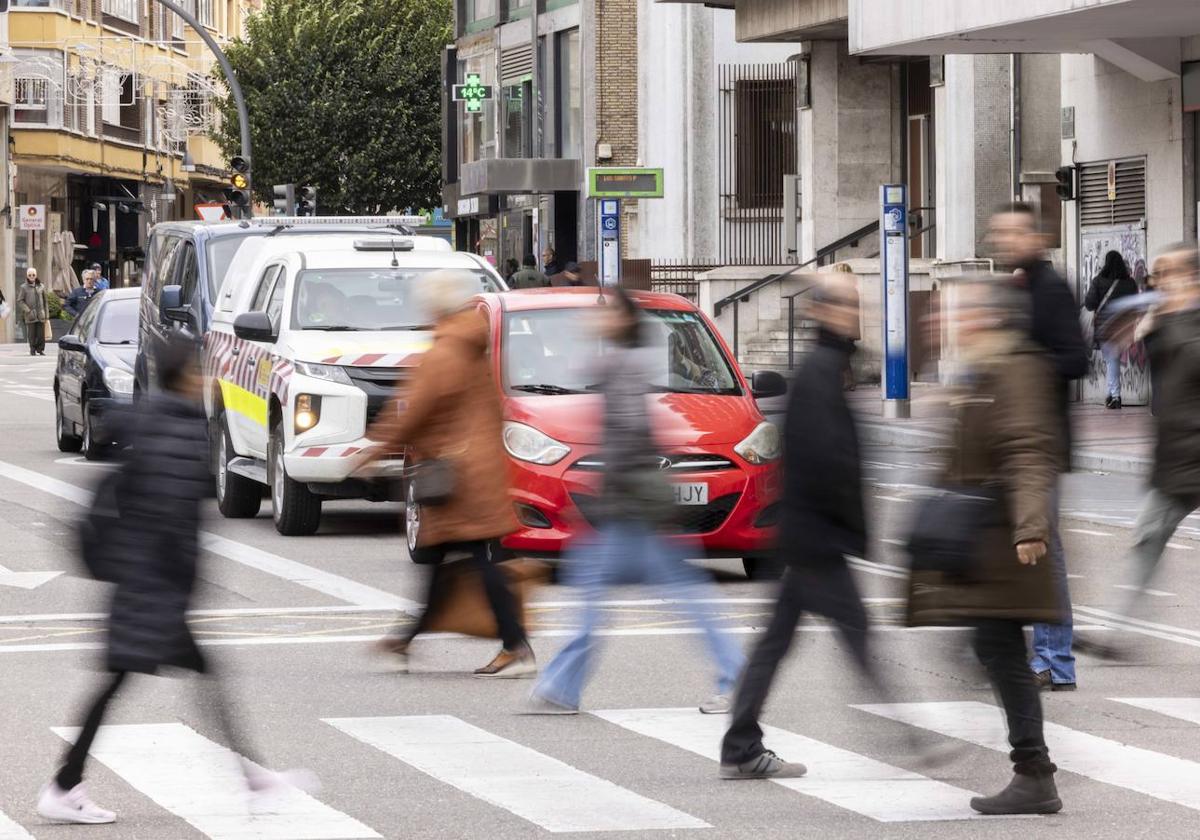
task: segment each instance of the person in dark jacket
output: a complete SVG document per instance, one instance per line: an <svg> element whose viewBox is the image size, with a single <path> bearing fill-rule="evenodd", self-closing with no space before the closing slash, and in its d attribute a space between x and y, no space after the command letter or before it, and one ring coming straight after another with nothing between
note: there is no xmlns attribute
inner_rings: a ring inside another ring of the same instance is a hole
<svg viewBox="0 0 1200 840"><path fill-rule="evenodd" d="M81 730L52 781L43 786L36 804L39 815L56 822L95 824L114 822L115 814L90 801L82 783L87 755L112 700L131 674L156 674L163 667L177 667L203 674L210 671L185 621L197 575L200 506L212 484L207 462L206 422L201 402L203 382L193 343L178 338L163 349L157 362L162 393L143 401L133 446L122 465L117 494L120 518L108 537L114 545L106 553L118 566L111 571L116 584L109 610L106 663L110 676L88 707ZM215 681L205 681L206 707L214 709L228 741L243 756L249 758ZM284 775L267 774L243 764L251 791L274 787Z"/></svg>
<svg viewBox="0 0 1200 840"><path fill-rule="evenodd" d="M562 269L562 265L559 261L556 252L554 248L548 246L543 250L542 257L542 273L547 277L551 277L559 273Z"/></svg>
<svg viewBox="0 0 1200 840"><path fill-rule="evenodd" d="M726 779L794 778L805 774L804 764L786 762L764 746L758 721L777 668L789 650L802 614L808 611L834 620L849 646L857 665L877 688L879 683L868 659L868 618L845 557L866 557L867 535L859 444L855 421L841 385L860 323L852 274L829 274L815 290L810 317L821 325L817 347L808 355L792 382L783 435L782 493L777 554L786 566L776 605L766 631L755 646L734 697L731 724L722 742L720 775Z"/></svg>
<svg viewBox="0 0 1200 840"><path fill-rule="evenodd" d="M1055 375L1054 392L1055 421L1059 430L1057 460L1061 474L1071 470L1071 439L1069 397L1071 382L1086 375L1090 362L1090 351L1085 345L1075 299L1065 282L1044 258L1045 238L1038 231L1034 212L1028 204L1014 203L1003 208L991 217L988 238L1000 268L1012 272L1012 284L1028 292L1030 306L1029 337L1045 354ZM1050 561L1063 607L1061 625L1039 623L1034 625L1034 655L1030 664L1042 687L1054 690L1074 690L1076 686L1075 659L1073 653L1073 626L1066 562L1057 520L1058 500L1056 491L1049 546Z"/></svg>
<svg viewBox="0 0 1200 840"><path fill-rule="evenodd" d="M663 588L665 596L685 606L691 620L701 627L717 669L717 694L699 705L703 714L727 713L730 693L745 661L742 652L727 634L721 632L706 600L712 597L705 574L686 562L687 546L663 538L674 514L674 495L660 468L661 448L655 440L649 406L653 374L668 348L645 344L643 316L632 296L618 287L606 291L607 304L600 309L600 334L612 345L595 367L594 378L603 396L601 459L604 465L601 495L587 515L598 523L596 537L573 545L567 568L570 582L582 590L584 605L580 629L547 666L534 691L529 714L572 714L578 711L582 691L595 656L599 603L605 591L618 584L643 583Z"/></svg>
<svg viewBox="0 0 1200 840"><path fill-rule="evenodd" d="M1085 296L1084 306L1089 311L1096 313L1096 322L1100 321L1109 304L1123 297L1137 294L1139 290L1122 255L1114 250L1109 250L1105 256L1104 266L1091 283ZM1106 365L1107 391L1105 404L1108 409L1118 409L1122 407L1120 384L1120 362L1122 350L1110 341L1100 345Z"/></svg>
<svg viewBox="0 0 1200 840"><path fill-rule="evenodd" d="M544 287L549 285L549 281L544 273L537 269L535 257L531 254L526 254L523 260L523 268L514 272L508 282L511 289L523 289Z"/></svg>
<svg viewBox="0 0 1200 840"><path fill-rule="evenodd" d="M941 485L983 498L993 498L996 504L979 532L967 572L917 567L910 576L909 625L963 625L975 627L974 646L1006 715L1014 777L998 796L972 798L971 807L984 814L1054 813L1062 809L1044 736L1041 704L1035 677L1029 670L1023 624L1034 621L1056 623L1062 604L1055 590L1052 567L1043 563L1051 533L1054 489L1057 480L1058 428L1054 421L1054 375L1047 357L1027 338L1028 311L1023 294L988 279L961 283L958 310L960 347L969 372L965 392L955 398L956 431Z"/></svg>
<svg viewBox="0 0 1200 840"><path fill-rule="evenodd" d="M76 319L97 292L95 285L96 276L89 269L83 272L83 285L74 289L70 293L63 307Z"/></svg>

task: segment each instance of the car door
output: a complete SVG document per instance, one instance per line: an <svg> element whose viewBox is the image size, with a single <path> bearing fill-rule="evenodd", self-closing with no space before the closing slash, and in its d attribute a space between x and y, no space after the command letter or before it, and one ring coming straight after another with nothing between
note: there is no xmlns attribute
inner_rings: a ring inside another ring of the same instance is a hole
<svg viewBox="0 0 1200 840"><path fill-rule="evenodd" d="M160 303L161 293L164 286L173 284L177 263L177 258L183 239L179 235L167 233L158 251L155 269L147 271L147 280L150 285L144 293L153 302L148 311L152 314L142 323L145 330L143 338L149 340L139 349L144 360L147 387L151 390L157 390L158 377L155 361L166 342L172 325L164 320Z"/></svg>
<svg viewBox="0 0 1200 840"><path fill-rule="evenodd" d="M269 364L274 345L270 342L256 342L238 339L232 349L231 386L240 396L237 411L232 412L232 424L237 427L239 437L256 457L265 457L269 431L268 427L266 386L269 382L269 366L267 377L261 376L260 364ZM282 272L281 264L271 264L264 269L248 311L267 312L277 280Z"/></svg>
<svg viewBox="0 0 1200 840"><path fill-rule="evenodd" d="M181 325L176 322L172 323L173 328L182 330L191 337L195 337L199 321L198 312L199 303L197 295L199 273L197 251L195 244L190 239L181 243L174 261L175 269L173 282L181 288L181 300L184 306L189 308L192 314L192 324Z"/></svg>
<svg viewBox="0 0 1200 840"><path fill-rule="evenodd" d="M82 350L64 349L60 347L60 355L62 359L59 383L62 396L63 414L68 421L82 423L82 395L89 359L88 351ZM97 316L103 301L98 301L95 305L87 306L76 320L70 332L78 338L85 348L89 346Z"/></svg>

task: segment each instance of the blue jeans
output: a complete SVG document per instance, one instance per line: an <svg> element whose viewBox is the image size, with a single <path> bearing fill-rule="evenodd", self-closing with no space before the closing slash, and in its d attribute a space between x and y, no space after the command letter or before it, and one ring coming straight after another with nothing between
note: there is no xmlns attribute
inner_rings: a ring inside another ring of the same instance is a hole
<svg viewBox="0 0 1200 840"><path fill-rule="evenodd" d="M1048 546L1048 556L1052 570L1052 580L1062 607L1064 621L1060 624L1035 624L1033 630L1033 656L1030 665L1035 674L1049 670L1053 684L1076 683L1075 658L1072 652L1073 632L1072 611L1064 552L1058 525L1058 490L1052 494L1051 505L1050 540Z"/></svg>
<svg viewBox="0 0 1200 840"><path fill-rule="evenodd" d="M1107 395L1112 398L1119 399L1121 395L1120 375L1121 369L1121 348L1112 344L1104 344L1101 349L1106 365Z"/></svg>
<svg viewBox="0 0 1200 840"><path fill-rule="evenodd" d="M699 603L700 599L713 597L708 576L685 561L683 547L666 540L649 527L638 523L614 523L602 527L594 539L572 550L569 557L568 582L582 590L584 604L580 627L576 634L543 670L534 694L558 704L577 709L598 642L594 632L599 619L599 601L612 586L628 583L645 583L661 588L663 596L682 601L692 621L701 627L718 672L717 692L725 695L733 689L744 662L744 655L732 638L718 629L710 605Z"/></svg>

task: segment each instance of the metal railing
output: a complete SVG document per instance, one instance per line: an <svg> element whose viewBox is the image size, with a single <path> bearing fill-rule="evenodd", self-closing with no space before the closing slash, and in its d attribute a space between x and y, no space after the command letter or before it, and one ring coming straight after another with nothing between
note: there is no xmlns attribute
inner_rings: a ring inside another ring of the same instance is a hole
<svg viewBox="0 0 1200 840"><path fill-rule="evenodd" d="M714 263L698 263L687 260L656 260L651 261L650 270L650 287L652 291L678 294L694 302L698 300L698 275L722 266Z"/></svg>
<svg viewBox="0 0 1200 840"><path fill-rule="evenodd" d="M736 358L738 354L738 315L740 303L749 301L750 296L769 286L781 281L802 269L814 264L821 265L824 260L843 248L856 246L860 240L878 231L880 222L874 221L820 248L812 258L796 265L784 272L763 278L717 301L714 305L713 317L718 317L727 306L734 304L733 315L732 348Z"/></svg>

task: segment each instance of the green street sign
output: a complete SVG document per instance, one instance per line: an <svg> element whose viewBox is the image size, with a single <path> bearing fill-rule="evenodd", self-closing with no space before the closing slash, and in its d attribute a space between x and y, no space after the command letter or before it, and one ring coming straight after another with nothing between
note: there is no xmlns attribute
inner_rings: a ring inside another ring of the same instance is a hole
<svg viewBox="0 0 1200 840"><path fill-rule="evenodd" d="M629 167L589 167L587 170L588 198L662 198L664 194L663 175L663 168Z"/></svg>
<svg viewBox="0 0 1200 840"><path fill-rule="evenodd" d="M478 73L468 73L464 84L457 84L452 86L452 100L465 102L464 108L468 112L474 113L482 110L482 102L493 99L493 90L491 86L482 84Z"/></svg>

